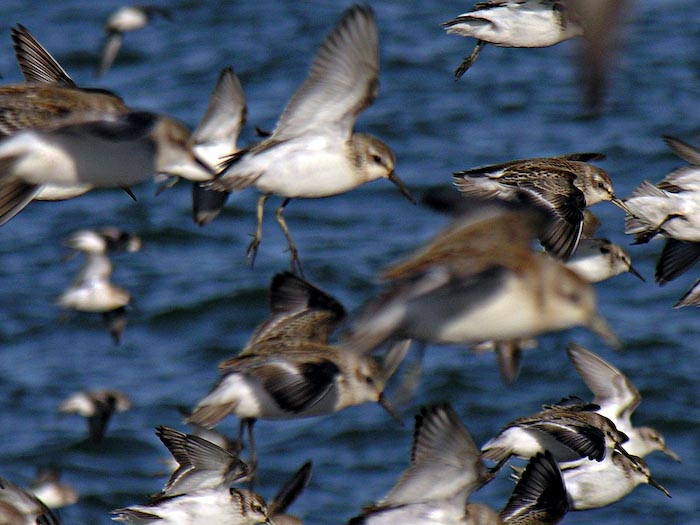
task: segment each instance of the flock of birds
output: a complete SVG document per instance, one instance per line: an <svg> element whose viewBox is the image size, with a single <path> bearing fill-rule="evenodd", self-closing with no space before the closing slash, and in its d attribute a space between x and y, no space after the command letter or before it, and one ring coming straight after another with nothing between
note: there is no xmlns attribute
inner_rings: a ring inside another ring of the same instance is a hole
<svg viewBox="0 0 700 525"><path fill-rule="evenodd" d="M284 197L275 215L289 246L291 271L275 274L270 285L270 317L260 324L240 353L220 364L218 380L185 417L192 434L161 426L155 432L174 457L174 471L161 491L145 503L114 510L113 520L130 523L211 524L300 523L284 512L309 481L311 464L302 466L269 504L253 490L259 465L253 430L256 419L280 420L324 415L367 402L379 402L393 417L400 418L384 393L412 345L467 344L495 350L504 380L516 380L523 349L544 333L585 325L614 347L620 342L597 310L593 284L627 271L641 278L624 249L596 235L598 221L587 207L606 200L626 211L626 231L642 244L659 235L667 239L655 275L660 283L676 278L700 258L700 238L695 216L700 203L700 149L668 136L667 143L688 165L655 184L645 181L625 200L616 195L609 174L592 163L603 155L588 152L520 160L463 170L454 174L455 192L429 197L433 205L455 215L450 224L408 257L384 271L385 289L350 316L338 301L304 278L300 257L283 216L286 204L294 198L317 198L343 193L375 179L389 179L412 202L412 194L394 172L395 158L390 148L377 137L353 131L355 120L379 95L379 40L373 9L357 5L346 10L317 52L306 80L289 101L275 128L258 142L239 150L236 143L246 112L242 87L231 68L222 71L205 114L194 133L167 115L132 110L114 93L80 87L23 25L12 30L15 53L26 83L0 87L0 221L7 222L34 200L63 200L100 187L119 187L131 195L130 186L154 178L164 189L181 178L192 182L193 219L203 225L215 219L230 193L254 186L259 192L256 235L246 251L252 265L262 238L263 207L270 194ZM606 360L577 344L567 348L571 362L595 397L590 401L568 397L511 422L479 448L450 404L426 405L416 417L409 464L388 494L362 510L350 523L557 524L568 511L598 508L615 502L643 483L671 495L652 476L643 456L658 450L679 461L657 429L634 426L630 418L642 398L630 379ZM576 0L509 0L483 2L444 25L447 33L478 39L475 48L454 73L460 78L487 44L515 47L544 47L575 37L605 40L591 29L601 12L585 13ZM130 293L112 284L110 254L140 249L139 237L112 227L97 231L77 230L65 245L84 256L84 264L72 285L56 301L63 308L102 315L116 343L125 329ZM51 498L0 478L0 523L59 524ZM112 413L129 409L130 399L116 390L78 392L61 403L60 410L86 416L93 441L101 440ZM100 74L114 62L124 31L144 25L152 15L170 16L164 8L124 8L110 17ZM515 489L500 511L467 500L471 494L496 477L512 456L528 461L524 468L514 467ZM240 420L240 433L232 443L211 429L231 414ZM700 286L696 283L677 306L700 305ZM619 9L612 0L601 7Z"/></svg>

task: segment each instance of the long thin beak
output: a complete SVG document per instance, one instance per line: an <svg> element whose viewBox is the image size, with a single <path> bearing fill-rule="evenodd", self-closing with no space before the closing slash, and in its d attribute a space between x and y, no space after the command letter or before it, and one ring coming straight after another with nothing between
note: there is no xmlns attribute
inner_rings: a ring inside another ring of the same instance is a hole
<svg viewBox="0 0 700 525"><path fill-rule="evenodd" d="M622 344L619 339L602 316L596 313L589 322L587 326L591 330L604 340L611 347L618 350L622 348Z"/></svg>
<svg viewBox="0 0 700 525"><path fill-rule="evenodd" d="M396 174L393 170L387 177L387 178L397 186L405 197L414 204L418 204L416 200L411 194L407 187Z"/></svg>
<svg viewBox="0 0 700 525"><path fill-rule="evenodd" d="M633 217L637 217L636 216L626 204L625 202L620 199L616 197L611 198L611 202Z"/></svg>
<svg viewBox="0 0 700 525"><path fill-rule="evenodd" d="M672 450L666 447L662 449L663 454L664 453L673 459L678 462L682 461L679 455Z"/></svg>
<svg viewBox="0 0 700 525"><path fill-rule="evenodd" d="M628 271L633 275L640 279L642 282L646 282L645 278L630 264Z"/></svg>
<svg viewBox="0 0 700 525"><path fill-rule="evenodd" d="M669 491L658 482L652 478L650 476L648 480L649 485L650 485L656 488L662 492L668 497L671 498Z"/></svg>
<svg viewBox="0 0 700 525"><path fill-rule="evenodd" d="M385 396L383 392L379 396L378 403L396 420L403 426L403 421L400 416Z"/></svg>

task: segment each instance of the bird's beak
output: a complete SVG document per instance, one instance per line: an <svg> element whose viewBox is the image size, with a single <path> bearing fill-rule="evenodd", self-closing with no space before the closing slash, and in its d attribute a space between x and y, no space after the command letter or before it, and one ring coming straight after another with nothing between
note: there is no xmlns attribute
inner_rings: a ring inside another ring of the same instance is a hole
<svg viewBox="0 0 700 525"><path fill-rule="evenodd" d="M596 313L589 322L587 326L591 330L604 340L608 345L615 349L622 349L622 344L605 319L601 315Z"/></svg>
<svg viewBox="0 0 700 525"><path fill-rule="evenodd" d="M407 187L396 174L393 170L386 178L395 184L406 198L414 204L417 204L417 202L410 192Z"/></svg>
<svg viewBox="0 0 700 525"><path fill-rule="evenodd" d="M673 459L678 462L681 462L681 459L679 455L669 448L665 447L661 451Z"/></svg>
<svg viewBox="0 0 700 525"><path fill-rule="evenodd" d="M396 420L403 426L403 422L400 416L386 397L383 392L379 396L377 402Z"/></svg>
<svg viewBox="0 0 700 525"><path fill-rule="evenodd" d="M671 496L668 490L662 485L651 477L649 477L648 481L649 485L650 485L656 488L662 492L668 497L670 498Z"/></svg>
<svg viewBox="0 0 700 525"><path fill-rule="evenodd" d="M633 217L637 217L636 216L626 204L625 202L620 199L616 197L611 198L611 202L620 208L628 214Z"/></svg>
<svg viewBox="0 0 700 525"><path fill-rule="evenodd" d="M646 282L644 277L630 264L629 267L628 271L632 274L638 278L643 282Z"/></svg>

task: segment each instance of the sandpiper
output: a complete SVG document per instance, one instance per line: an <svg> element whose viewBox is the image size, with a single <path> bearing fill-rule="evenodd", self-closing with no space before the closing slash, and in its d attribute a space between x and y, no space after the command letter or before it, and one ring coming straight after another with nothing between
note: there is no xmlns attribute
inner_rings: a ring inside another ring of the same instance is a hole
<svg viewBox="0 0 700 525"><path fill-rule="evenodd" d="M454 176L454 183L463 194L473 197L531 203L544 209L550 216L550 220L539 234L540 241L549 252L564 260L568 259L578 245L584 222L584 208L602 201L610 201L627 211L625 204L615 196L611 179L605 171L588 162L594 160L602 160L604 156L597 153L576 153L560 156L517 160L495 165L489 165L456 172Z"/></svg>
<svg viewBox="0 0 700 525"><path fill-rule="evenodd" d="M667 447L663 435L655 429L650 427L634 427L631 421L632 414L641 401L641 396L638 390L628 377L604 359L587 349L575 343L570 343L567 351L570 359L579 374L594 395L593 403L600 407L597 412L610 419L620 431L624 432L630 439L624 443L624 448L628 453L636 456L643 457L655 450L660 450L679 462L679 456Z"/></svg>
<svg viewBox="0 0 700 525"><path fill-rule="evenodd" d="M350 520L349 524L383 525L393 523L416 524L420 523L439 524L472 524L467 497L492 478L480 458L479 451L472 437L455 412L449 404L439 404L422 408L415 421L410 464L387 495L374 504L364 508L362 514ZM497 519L497 514L492 512L493 517Z"/></svg>
<svg viewBox="0 0 700 525"><path fill-rule="evenodd" d="M630 273L641 280L645 280L641 274L633 267L630 256L623 248L607 239L601 238L582 238L573 254L566 263L567 267L575 272L590 283L597 283L626 272Z"/></svg>
<svg viewBox="0 0 700 525"><path fill-rule="evenodd" d="M75 413L87 418L90 440L96 443L101 441L105 434L109 420L114 412L123 412L131 408L131 401L123 392L113 389L102 389L98 390L86 390L73 393L61 402L57 410L62 413Z"/></svg>
<svg viewBox="0 0 700 525"><path fill-rule="evenodd" d="M123 41L124 33L144 28L153 18L155 14L169 20L172 18L171 13L168 9L162 7L147 5L134 5L119 8L108 17L104 25L105 38L103 44L99 63L96 74L98 77L104 74L112 65L122 45Z"/></svg>
<svg viewBox="0 0 700 525"><path fill-rule="evenodd" d="M211 96L208 108L191 137L192 146L196 155L215 173L223 160L237 151L237 139L246 119L247 108L244 94L240 81L231 67L222 70ZM210 222L218 215L225 203L229 194L206 188L203 184L194 182L192 186L193 218L196 223L202 226Z"/></svg>
<svg viewBox="0 0 700 525"><path fill-rule="evenodd" d="M193 434L186 434L169 427L159 426L156 431L158 437L168 449L179 465L156 498L163 498L186 494L201 490L229 488L231 484L244 478L248 475L248 466L235 455L215 444L203 438Z"/></svg>
<svg viewBox="0 0 700 525"><path fill-rule="evenodd" d="M566 490L560 469L550 452L547 450L532 457L519 477L518 482L508 501L499 514L505 525L553 525L560 522L568 511L569 507Z"/></svg>
<svg viewBox="0 0 700 525"><path fill-rule="evenodd" d="M60 481L60 471L53 468L38 468L35 476L26 488L50 508L59 508L75 504L79 498L78 492L71 485Z"/></svg>
<svg viewBox="0 0 700 525"><path fill-rule="evenodd" d="M3 523L28 525L35 523L45 525L60 525L60 520L42 501L33 494L21 488L5 478L0 478L0 516L2 516Z"/></svg>
<svg viewBox="0 0 700 525"><path fill-rule="evenodd" d="M594 411L598 406L593 404L589 405L558 405L548 406L536 414L519 418L507 424L497 435L482 446L482 458L497 462L494 471L499 470L512 455L524 458L534 457L538 452L549 450L558 462L576 461L581 458L586 458L600 462L613 450L620 450L623 442L627 441L627 436L618 430L610 420Z"/></svg>
<svg viewBox="0 0 700 525"><path fill-rule="evenodd" d="M468 70L476 59L483 46L487 43L501 47L510 47L531 48L548 47L571 38L582 36L584 32L575 15L569 8L565 0L492 0L476 3L473 11L461 14L456 18L443 24L447 33L477 39L476 45L470 56L466 57L454 73L456 81Z"/></svg>
<svg viewBox="0 0 700 525"><path fill-rule="evenodd" d="M195 407L186 421L211 428L228 415L233 414L241 419L239 443L247 426L251 453L250 468L254 471L257 463L252 428L256 419L288 419L309 417L333 413L347 407L372 401L377 402L393 414L393 409L384 396L384 386L411 342L398 342L387 354L383 364L376 358L327 344L330 331L344 315L344 311L338 302L306 281L289 273L274 276L271 287L271 317L257 328L247 345L239 355L220 364L220 377L208 394Z"/></svg>
<svg viewBox="0 0 700 525"><path fill-rule="evenodd" d="M126 307L130 304L131 297L129 292L111 283L112 264L107 254L112 252L123 251L133 252L140 249L141 242L139 237L113 227L107 227L99 231L81 230L73 233L65 242L66 246L83 253L84 261L78 275L69 288L57 298L57 304L64 308L82 312L101 313L115 344L119 343L127 322L127 314Z"/></svg>
<svg viewBox="0 0 700 525"><path fill-rule="evenodd" d="M257 494L251 491L243 489L233 488L229 489L207 489L168 498L161 499L142 505L136 505L111 511L112 520L139 525L148 525L157 520L160 525L254 525L260 523L271 523L265 501Z"/></svg>
<svg viewBox="0 0 700 525"><path fill-rule="evenodd" d="M390 148L376 137L352 131L359 114L375 100L379 92L379 55L377 27L373 10L368 6L354 6L346 11L323 43L314 60L308 77L289 102L270 137L238 152L225 162L217 178L208 185L213 189L230 192L254 186L263 194L258 202L256 234L246 253L253 261L261 238L264 203L272 193L285 198L277 212L277 220L287 239L293 269L301 270L298 255L282 214L286 206L292 198L317 198L341 194L377 178L386 178L395 183L408 198L412 199L407 189L394 172L395 158Z"/></svg>
<svg viewBox="0 0 700 525"><path fill-rule="evenodd" d="M391 282L386 292L363 308L352 324L348 345L360 351L369 351L391 340L411 338L428 343L476 344L488 340L500 341L531 337L550 331L562 330L579 325L587 326L601 335L612 344L618 344L616 338L600 315L596 311L594 290L584 280L548 255L534 252L530 245L545 218L536 209L495 201L473 203L472 210L455 221L408 259L395 265L383 274Z"/></svg>
<svg viewBox="0 0 700 525"><path fill-rule="evenodd" d="M614 452L600 462L585 461L577 464L573 469L562 465L562 473L569 501L570 510L583 510L603 507L611 504L619 500L628 494L639 484L648 483L670 497L669 493L662 485L652 478L649 468L643 459L636 456L630 456Z"/></svg>

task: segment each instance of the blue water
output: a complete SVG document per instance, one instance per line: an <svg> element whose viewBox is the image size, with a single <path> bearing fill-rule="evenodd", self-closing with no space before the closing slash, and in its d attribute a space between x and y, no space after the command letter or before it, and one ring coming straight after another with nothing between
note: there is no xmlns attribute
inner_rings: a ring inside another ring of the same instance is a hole
<svg viewBox="0 0 700 525"><path fill-rule="evenodd" d="M183 183L156 197L151 184L136 187L136 204L120 191L97 191L65 203L33 204L0 230L0 475L25 485L38 465L55 464L83 498L62 512L65 524L105 524L111 509L140 502L163 485L161 460L167 453L152 431L159 423L182 428L176 406L192 406L216 380L216 363L237 353L267 311L266 289L273 274L289 266L285 242L270 212L255 269L245 264L245 247L254 228L255 190L235 195L217 221L201 229L190 220L190 188ZM574 64L576 42L536 50L486 48L471 70L456 84L451 74L474 41L444 35L440 23L466 10L470 2L388 0L375 3L380 33L382 94L360 118L357 128L383 138L397 154L397 171L417 195L429 188L450 186L452 171L486 163L577 151L602 151L608 158L600 164L611 174L618 194L624 197L645 178L655 182L681 163L660 140L663 133L700 143L700 12L696 0L650 0L635 3L627 21L602 118L585 118ZM409 460L412 416L421 404L450 400L479 444L489 438L505 423L569 394L590 395L566 358L565 344L572 339L595 350L628 374L644 396L634 420L660 429L683 463L655 454L647 458L655 478L670 489L672 500L646 485L609 508L567 515L564 523L698 523L700 473L698 311L671 307L692 283L697 269L662 288L653 283L653 268L662 243L628 247L621 211L606 202L593 208L603 221L602 234L627 247L646 284L627 274L598 285L600 308L624 342L625 351L615 352L581 329L541 338L539 349L525 354L521 378L510 388L501 383L493 355L473 355L460 348L429 347L424 379L405 413L406 427L393 423L380 407L365 404L326 418L257 424L262 494L271 498L283 480L307 459L314 460L313 481L292 509L310 524L341 523L387 492ZM342 10L336 1L173 2L174 21L159 20L143 31L128 34L115 66L98 83L93 76L105 17L120 3L71 0L50 3L6 0L0 4L0 35L5 35L0 67L5 82L19 82L8 31L16 21L26 25L79 83L115 90L132 106L171 114L194 127L203 113L220 68L233 65L248 96L249 123L239 143L254 141L254 126L271 129L288 98L304 78L313 53ZM377 182L329 200L293 201L285 213L308 277L354 310L379 290L377 271L426 240L447 221L442 215L409 204L390 183ZM134 304L122 345L115 348L97 318L87 315L64 316L53 303L80 267L77 259L66 261L62 240L75 229L113 224L143 236L143 251L116 257L114 281L132 292ZM55 407L74 390L107 386L129 393L135 408L114 418L104 444L86 444L86 425L76 416L58 417ZM513 487L504 474L471 498L501 508ZM238 424L229 418L218 427L233 434Z"/></svg>

